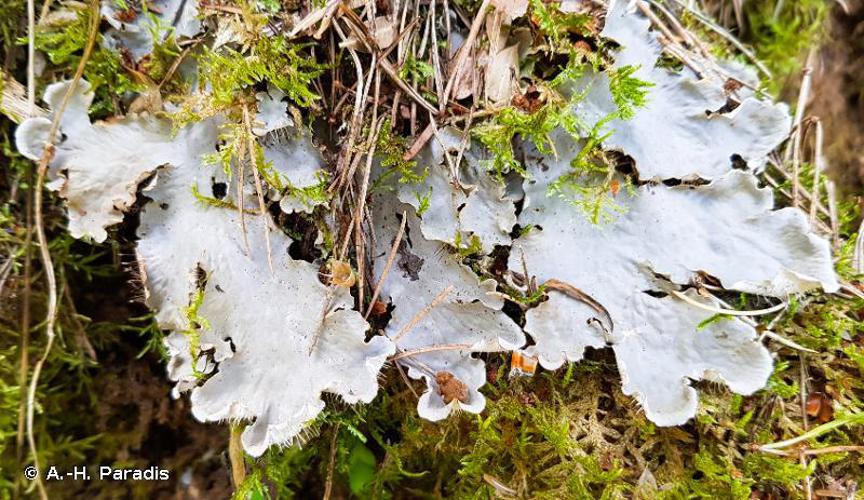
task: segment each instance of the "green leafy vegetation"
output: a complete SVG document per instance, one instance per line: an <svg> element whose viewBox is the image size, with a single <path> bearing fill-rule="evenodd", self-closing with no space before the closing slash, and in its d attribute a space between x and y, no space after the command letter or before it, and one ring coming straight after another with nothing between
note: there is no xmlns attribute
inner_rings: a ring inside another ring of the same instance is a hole
<svg viewBox="0 0 864 500"><path fill-rule="evenodd" d="M310 106L318 97L310 88L313 79L321 73L323 67L310 58L304 51L307 47L302 45L292 44L280 37L263 37L246 52L236 51L232 49L208 52L202 58L201 74L207 76L212 86L211 95L213 105L217 107L227 107L234 104L237 92L259 82L267 82L283 92L298 105L304 107Z"/></svg>
<svg viewBox="0 0 864 500"><path fill-rule="evenodd" d="M560 127L577 143L582 145L580 151L571 162L572 171L556 180L550 187L549 194L563 198L578 208L595 224L612 219L619 209L612 199L620 189L620 181L614 181L615 166L603 149L603 142L615 132L607 129L609 124L614 119L626 120L632 118L637 108L644 106L647 101L651 84L633 76L637 68L630 65L609 71L609 90L617 109L593 124L584 123L573 111L584 98L588 90L572 92L569 98L565 98L553 87L546 87L539 93L547 99L536 111L526 111L515 106L506 107L485 123L475 128L472 133L491 153L486 167L500 179L512 171L527 178L531 175L515 157L513 145L517 138L530 142L542 155L556 155L551 134ZM577 80L586 68L585 59L571 54L570 62L559 76L567 75L561 82ZM626 178L623 183L630 188Z"/></svg>
<svg viewBox="0 0 864 500"><path fill-rule="evenodd" d="M639 67L629 65L613 69L610 69L607 73L609 80L609 90L617 109L615 117L622 120L628 120L633 118L636 109L644 106L648 100L649 90L654 84L632 76Z"/></svg>
<svg viewBox="0 0 864 500"><path fill-rule="evenodd" d="M552 50L562 50L566 52L567 37L569 33L586 34L596 21L592 16L586 14L562 12L556 4L548 4L540 0L531 0L529 4L531 9L531 16L538 26L540 33L546 37Z"/></svg>
<svg viewBox="0 0 864 500"><path fill-rule="evenodd" d="M512 106L506 107L496 114L494 118L473 129L472 133L489 151L490 157L486 162L487 169L500 178L512 171L526 177L530 175L514 155L513 144L517 136L532 143L542 154L553 154L553 146L550 134L559 127L566 127L572 130L581 129L570 109L570 105L575 104L579 99L565 100L555 95L537 111L529 113Z"/></svg>
<svg viewBox="0 0 864 500"><path fill-rule="evenodd" d="M326 204L329 199L328 197L327 190L330 181L327 172L319 171L316 175L318 179L318 183L304 188L297 188L290 186L285 189L286 194L296 197L305 205L310 207L321 204Z"/></svg>
<svg viewBox="0 0 864 500"><path fill-rule="evenodd" d="M424 81L432 77L434 73L432 66L411 56L407 57L400 70L399 74L402 79L410 79L414 81Z"/></svg>
<svg viewBox="0 0 864 500"><path fill-rule="evenodd" d="M479 255L482 251L482 243L477 235L471 233L470 237L466 238L461 231L456 231L454 238L454 246L458 255L462 258L474 255Z"/></svg>
<svg viewBox="0 0 864 500"><path fill-rule="evenodd" d="M194 196L196 200L206 205L221 208L225 208L236 209L235 205L229 201L221 199L216 198L212 196L208 196L201 193L197 185L193 185L191 188L192 195Z"/></svg>

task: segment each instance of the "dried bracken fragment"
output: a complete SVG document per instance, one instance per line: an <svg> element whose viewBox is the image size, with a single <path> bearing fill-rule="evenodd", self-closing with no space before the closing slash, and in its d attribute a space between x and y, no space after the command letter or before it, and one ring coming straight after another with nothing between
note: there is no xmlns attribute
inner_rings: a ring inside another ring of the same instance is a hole
<svg viewBox="0 0 864 500"><path fill-rule="evenodd" d="M584 348L613 344L626 393L635 395L643 405L649 418L661 425L681 424L696 412L696 395L686 379L722 380L736 392L748 394L762 387L771 372L771 354L758 342L755 329L733 318L698 326L713 315L665 293L671 289L690 284L703 272L718 279L726 289L777 297L819 288L834 292L838 287L832 266L829 244L811 233L805 215L792 207L772 212L772 192L758 187L756 178L748 172L731 171L707 185L670 187L648 184L638 187L632 195L622 192L615 199L620 212L613 222L598 226L579 217L574 208L561 198L547 196L548 185L569 168L568 160L580 146L562 140L557 146L561 159L551 160L529 151L527 155L529 170L537 175L525 183L526 201L519 223L538 227L514 242L509 268L521 273L523 252L529 273L536 275L539 283L553 278L576 286L605 307L615 325L609 324L595 308L558 291L549 292L550 300L527 312L525 329L537 343L530 350L538 355L543 366L550 368L581 359ZM719 308L719 304L690 290L685 293L693 300Z"/></svg>
<svg viewBox="0 0 864 500"><path fill-rule="evenodd" d="M517 87L516 82L518 78L519 56L519 46L515 44L504 48L493 54L490 54L485 73L485 97L494 103L508 103L514 94Z"/></svg>
<svg viewBox="0 0 864 500"><path fill-rule="evenodd" d="M450 127L437 132L417 158L420 169L428 168L429 173L425 181L418 185L400 184L398 195L400 200L411 205L420 212L422 234L425 238L445 242L460 248L476 247L484 253L489 253L495 245L505 245L510 243L510 233L516 222L514 202L507 193L504 183L494 178L486 169L483 162L490 155L478 144L463 140L460 132ZM462 150L460 163L456 163Z"/></svg>
<svg viewBox="0 0 864 500"><path fill-rule="evenodd" d="M425 378L428 385L418 404L419 415L430 420L441 420L456 408L477 414L485 407L485 398L478 390L487 381L484 361L471 357L470 353L509 350L524 345L524 336L520 328L500 310L504 300L496 293L494 280L480 281L445 245L425 239L421 233L419 221L406 205L408 221L406 234L401 243L394 263L382 286L382 297L389 297L394 307L391 320L386 329L386 335L395 341L399 350L409 351L437 346L466 345L462 350L438 350L415 355L398 361L409 367L408 374L414 378ZM403 210L383 196L374 203L377 241L375 269L379 276L384 267L399 225L398 214ZM438 379L441 371L458 380L459 384L451 381L444 388ZM453 393L454 384L459 385L460 390ZM462 398L461 386L467 391Z"/></svg>
<svg viewBox="0 0 864 500"><path fill-rule="evenodd" d="M509 22L526 14L528 8L529 2L528 0L492 0L491 3L497 10L504 14L506 22Z"/></svg>
<svg viewBox="0 0 864 500"><path fill-rule="evenodd" d="M661 54L661 46L656 33L649 30L650 21L636 13L635 3L618 0L611 3L602 36L622 45L616 53L613 68L599 73L591 73L576 84L576 89L587 89L588 93L577 107L577 114L587 123L595 123L617 110L610 86L612 72L627 67L636 68L632 76L652 84L645 105L637 109L631 119L612 119L604 129L615 132L604 142L606 148L622 151L634 159L641 178L682 178L695 175L704 178L720 176L732 166L733 158L742 160L752 169L763 167L766 157L788 134L791 122L786 105L773 103L757 98L744 88L731 92L726 79L707 69L701 79L687 66L677 73L657 65Z"/></svg>
<svg viewBox="0 0 864 500"><path fill-rule="evenodd" d="M156 310L160 326L174 331L166 341L170 352L169 373L181 390L192 388L192 411L202 421L254 419L242 436L243 445L251 455L261 455L270 445L290 443L324 407L321 392L335 393L348 403L368 402L376 395L378 372L395 347L383 336L364 341L368 325L353 308L353 300L345 287L330 289L319 282L317 265L292 259L287 253L291 240L280 231L271 232L272 255L268 255L264 242L258 241L269 218L246 214L246 237L242 234L238 211L201 202L200 194L209 194L216 182L225 180L220 170L204 166L200 157L214 151L218 133L218 120L209 120L183 128L174 138L168 124L156 119L136 118L110 123L91 124L85 110L93 95L78 93L64 116L60 128L66 139L60 146L52 168L66 172L63 193L70 205L70 227L75 223L73 234L105 239L104 227L123 218L112 199L134 200L138 181L156 172L154 179L143 188L151 201L141 211L137 252L149 305ZM19 149L38 157L41 119L25 121L17 137ZM54 106L66 83L50 87L46 101ZM94 209L82 215L74 204L80 199L90 200ZM319 336L316 349L310 354L308 348L314 336ZM225 201L237 205L229 196Z"/></svg>

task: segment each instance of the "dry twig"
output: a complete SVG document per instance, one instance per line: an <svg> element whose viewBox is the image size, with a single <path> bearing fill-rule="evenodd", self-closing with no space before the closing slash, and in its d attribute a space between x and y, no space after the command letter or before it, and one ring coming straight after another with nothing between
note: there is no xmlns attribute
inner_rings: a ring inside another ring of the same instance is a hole
<svg viewBox="0 0 864 500"><path fill-rule="evenodd" d="M398 249L401 244L407 221L407 214L403 211L401 224L393 243L384 268L376 285L366 313L363 318L367 320L375 305L377 298L395 260Z"/></svg>
<svg viewBox="0 0 864 500"><path fill-rule="evenodd" d="M450 285L443 290L425 307L414 316L391 340L396 344L403 337L425 317L430 311L444 300L453 291L454 287Z"/></svg>

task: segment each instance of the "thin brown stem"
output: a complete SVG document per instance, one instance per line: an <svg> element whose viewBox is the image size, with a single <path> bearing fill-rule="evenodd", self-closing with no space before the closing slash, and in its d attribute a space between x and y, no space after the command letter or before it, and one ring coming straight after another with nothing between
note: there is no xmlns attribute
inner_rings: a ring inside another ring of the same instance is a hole
<svg viewBox="0 0 864 500"><path fill-rule="evenodd" d="M453 291L454 287L450 285L443 290L425 307L414 316L391 340L396 343L421 321L430 311L444 300Z"/></svg>
<svg viewBox="0 0 864 500"><path fill-rule="evenodd" d="M456 83L461 77L462 70L467 56L472 49L480 30L484 23L490 4L490 0L483 0L471 25L468 36L456 55L455 63L451 70L447 83L443 93L443 98L439 104L440 112L445 110L451 94Z"/></svg>
<svg viewBox="0 0 864 500"><path fill-rule="evenodd" d="M390 357L388 361L395 361L425 353L452 350L467 350L471 348L472 344L462 343L456 343L452 344L442 344L429 346L407 351L402 351Z"/></svg>
<svg viewBox="0 0 864 500"><path fill-rule="evenodd" d="M337 422L334 427L333 434L330 445L330 450L325 488L323 500L328 500L331 498L335 468L336 456L339 432L341 423Z"/></svg>
<svg viewBox="0 0 864 500"><path fill-rule="evenodd" d="M99 10L101 3L97 0L91 0L91 22L88 39L75 73L52 121L43 152L38 165L36 183L34 187L34 213L35 227L43 266L48 286L48 300L45 324L46 334L46 344L43 354L34 366L27 397L27 436L35 467L39 469L38 453L36 445L34 432L35 400L38 383L42 368L51 350L55 337L54 327L57 315L57 287L55 271L44 226L43 207L43 187L49 164L54 152L53 142L59 130L61 118L83 75L85 66L91 55L98 31L100 19ZM41 498L47 499L47 493L41 477L37 474L36 482Z"/></svg>
<svg viewBox="0 0 864 500"><path fill-rule="evenodd" d="M357 277L358 281L358 301L361 311L364 303L365 285L365 256L364 235L362 230L363 224L364 211L376 146L379 133L383 124L383 118L378 121L377 106L373 108L372 124L367 144L366 160L360 192L357 198L357 206L355 214L355 253L358 269ZM380 78L376 72L375 80L376 84L375 99L378 99L380 87Z"/></svg>
<svg viewBox="0 0 864 500"><path fill-rule="evenodd" d="M800 173L801 151L803 135L803 131L802 127L811 88L813 65L816 54L816 50L810 50L803 73L801 88L799 93L794 121L792 141L784 153L784 160L788 162L790 155L793 167L792 176L792 205L797 207L799 203L800 181L799 177Z"/></svg>
<svg viewBox="0 0 864 500"><path fill-rule="evenodd" d="M267 212L263 195L263 191L257 164L256 140L252 131L251 120L248 105L244 103L243 108L243 115L245 130L245 134L247 138L247 151L254 178L257 197L261 214L263 218L262 222L269 269L273 274L272 251L269 235L270 229L266 216Z"/></svg>
<svg viewBox="0 0 864 500"><path fill-rule="evenodd" d="M403 211L401 224L393 243L383 270L377 283L370 301L370 304L364 317L367 320L373 309L382 287L395 260L397 252L402 240L406 226L407 220L407 214Z"/></svg>
<svg viewBox="0 0 864 500"><path fill-rule="evenodd" d="M32 287L32 252L33 218L33 190L27 190L26 194L25 213L26 229L24 247L24 259L23 280L24 288L22 293L21 332L19 371L19 388L20 394L17 435L16 436L16 461L23 470L24 444L26 427L28 374L29 370L30 322ZM28 173L28 184L32 186L35 175L34 168L29 168ZM16 479L16 493L20 487L20 475Z"/></svg>

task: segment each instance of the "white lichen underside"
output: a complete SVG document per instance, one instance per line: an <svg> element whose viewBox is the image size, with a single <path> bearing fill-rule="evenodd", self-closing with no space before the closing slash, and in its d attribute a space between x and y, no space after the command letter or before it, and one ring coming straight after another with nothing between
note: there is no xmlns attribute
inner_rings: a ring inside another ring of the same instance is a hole
<svg viewBox="0 0 864 500"><path fill-rule="evenodd" d="M115 0L102 0L101 13L111 27L103 34L103 45L108 48L120 50L124 49L137 61L152 52L154 45L154 36L160 42L167 38L170 29L176 38L189 38L194 36L201 30L201 23L198 17L198 0L154 0L146 3L149 12L138 12L129 20L124 20L125 12ZM135 9L141 5L130 4Z"/></svg>
<svg viewBox="0 0 864 500"><path fill-rule="evenodd" d="M285 94L277 89L272 88L265 92L261 92L256 95L258 103L258 113L252 130L260 138L265 162L270 163L284 185L282 193L276 193L281 208L285 213L302 212L311 213L317 205L325 204L323 200L314 200L303 196L297 191L318 185L324 177L324 159L300 126L296 126L293 119L288 115L288 107Z"/></svg>
<svg viewBox="0 0 864 500"><path fill-rule="evenodd" d="M58 191L66 201L71 235L76 238L88 237L100 243L108 237L105 228L123 221L123 212L135 202L137 185L163 163L177 160L182 153L175 148L165 148L165 126L157 122L144 119L122 119L111 124L89 122L88 109L93 97L89 83L81 81L61 118L59 136L49 171L50 187ZM22 154L35 161L40 157L51 126L50 118L31 118L22 123L16 131L16 144ZM53 84L46 89L44 101L53 110L59 106L67 89L67 84Z"/></svg>
<svg viewBox="0 0 864 500"><path fill-rule="evenodd" d="M752 174L733 170L704 187L642 186L632 197L621 191L615 201L625 210L612 222L598 226L590 223L563 199L545 195L549 184L568 168L567 156L575 153L575 146L562 141L558 145L562 158L557 161L528 153L528 164L537 177L525 184L526 200L519 224L541 226L514 241L509 268L521 272L523 251L528 269L541 283L549 279L560 279L591 295L608 309L615 326L611 336L627 394L636 394L651 420L664 425L683 423L696 412L696 395L685 379L720 378L736 392L748 394L762 387L771 372L771 358L750 327L737 320L720 321L697 330L697 325L712 314L701 310L672 297L657 298L644 292L664 292L653 273L668 277L672 283L687 285L701 270L719 279L727 289L777 297L821 287L831 292L837 288L828 243L810 233L805 215L796 209L772 210L772 192L759 188ZM537 342L533 348L545 368L556 368L566 361L580 360L585 346L605 346L603 333L596 323L588 324L590 317L604 318L585 304L553 291L549 301L528 312L525 330Z"/></svg>

